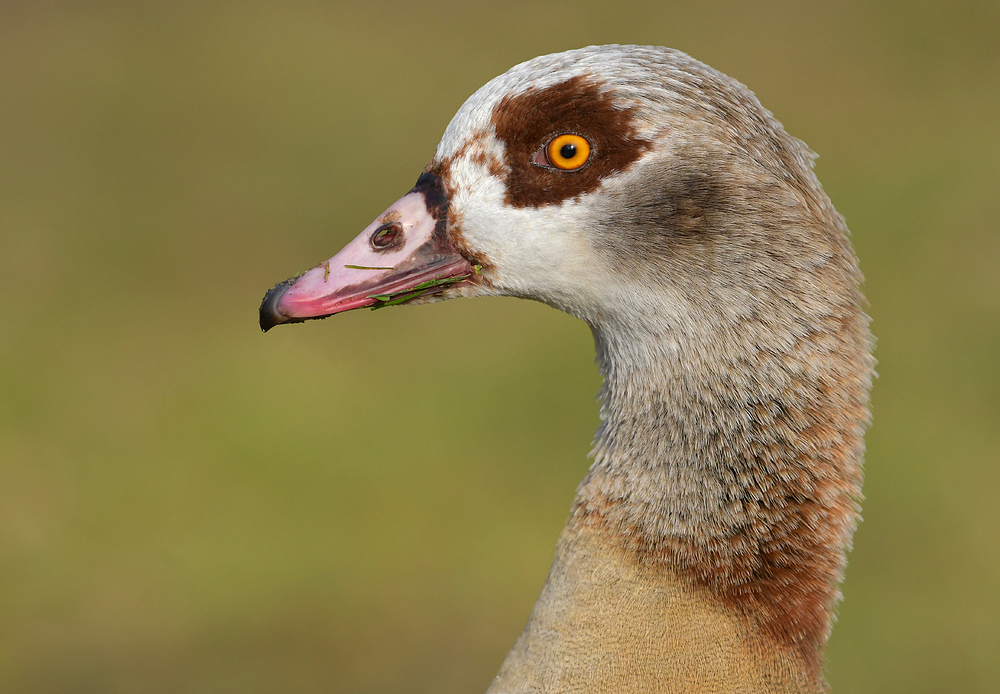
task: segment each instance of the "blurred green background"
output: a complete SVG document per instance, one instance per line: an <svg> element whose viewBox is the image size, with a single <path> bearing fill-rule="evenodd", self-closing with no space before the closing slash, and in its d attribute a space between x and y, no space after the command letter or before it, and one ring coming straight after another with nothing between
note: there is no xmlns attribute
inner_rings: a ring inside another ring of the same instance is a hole
<svg viewBox="0 0 1000 694"><path fill-rule="evenodd" d="M412 184L458 105L487 79L534 55L595 43L650 43L677 47L748 84L789 130L819 152L818 174L851 228L865 274L880 362L868 448L865 512L844 586L845 599L828 651L828 675L835 692L1000 692L1000 43L1000 2L586 2L231 3L3 2L0 6L0 287L7 312L0 333L0 692L483 692L524 623L544 579L597 423L597 376L587 327L530 301L487 299L351 314L261 335L256 325L258 301L273 283L329 257Z"/></svg>

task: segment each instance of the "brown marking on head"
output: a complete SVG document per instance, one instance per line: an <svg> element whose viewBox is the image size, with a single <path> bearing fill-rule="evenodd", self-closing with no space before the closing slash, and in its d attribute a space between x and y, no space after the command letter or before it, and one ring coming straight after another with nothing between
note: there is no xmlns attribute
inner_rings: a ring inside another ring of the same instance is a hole
<svg viewBox="0 0 1000 694"><path fill-rule="evenodd" d="M455 153L448 158L433 162L424 168L424 173L434 173L447 180L452 163L457 160L467 158L473 163L487 169L490 174L500 178L505 174L504 164L493 155L487 153L484 141L489 135L486 131L479 129L474 131L464 140Z"/></svg>
<svg viewBox="0 0 1000 694"><path fill-rule="evenodd" d="M488 154L482 143L477 142L469 157L473 163L486 169L493 176L500 179L504 178L506 174L506 170L502 162L498 160L495 156Z"/></svg>
<svg viewBox="0 0 1000 694"><path fill-rule="evenodd" d="M650 142L638 137L635 122L636 105L623 102L591 75L579 75L544 89L530 88L518 94L505 96L494 108L492 118L496 136L505 145L506 169L506 202L515 207L535 207L558 204L596 190L605 178L626 170L652 146ZM548 169L532 163L532 157L554 137L564 133L573 133L586 137L592 148L590 159L582 168L572 171Z"/></svg>

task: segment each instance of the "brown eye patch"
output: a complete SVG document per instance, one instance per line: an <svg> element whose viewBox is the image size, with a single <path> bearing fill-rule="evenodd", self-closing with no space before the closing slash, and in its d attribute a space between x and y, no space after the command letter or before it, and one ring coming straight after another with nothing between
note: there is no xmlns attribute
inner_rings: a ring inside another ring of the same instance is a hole
<svg viewBox="0 0 1000 694"><path fill-rule="evenodd" d="M590 75L580 75L544 89L532 88L512 96L506 96L494 107L492 119L497 137L504 143L506 162L510 171L506 177L506 202L515 207L538 207L560 203L596 190L604 178L626 170L651 147L651 143L638 137L635 122L636 105L623 106ZM531 164L533 156L557 135L569 132L585 136L592 149L586 166L574 171L551 170Z"/></svg>

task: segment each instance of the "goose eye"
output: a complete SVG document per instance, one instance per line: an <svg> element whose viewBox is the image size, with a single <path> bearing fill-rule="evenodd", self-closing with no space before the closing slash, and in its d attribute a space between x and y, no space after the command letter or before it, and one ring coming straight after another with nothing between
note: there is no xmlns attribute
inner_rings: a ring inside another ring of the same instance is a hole
<svg viewBox="0 0 1000 694"><path fill-rule="evenodd" d="M556 137L545 147L544 151L549 165L562 170L571 171L581 168L588 160L591 152L590 144L584 137L574 134L563 134Z"/></svg>

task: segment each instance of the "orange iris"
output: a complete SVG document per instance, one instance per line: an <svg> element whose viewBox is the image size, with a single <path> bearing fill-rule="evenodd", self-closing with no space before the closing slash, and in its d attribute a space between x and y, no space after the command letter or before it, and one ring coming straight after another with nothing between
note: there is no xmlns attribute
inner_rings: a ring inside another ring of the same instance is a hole
<svg viewBox="0 0 1000 694"><path fill-rule="evenodd" d="M552 166L564 170L573 170L578 169L586 163L590 155L591 149L589 142L581 136L574 134L564 134L556 137L547 145L546 152L548 159Z"/></svg>

